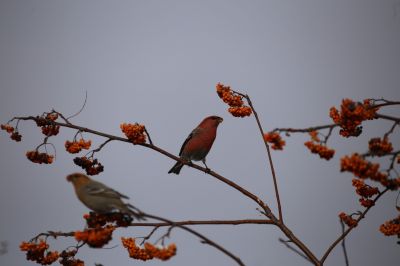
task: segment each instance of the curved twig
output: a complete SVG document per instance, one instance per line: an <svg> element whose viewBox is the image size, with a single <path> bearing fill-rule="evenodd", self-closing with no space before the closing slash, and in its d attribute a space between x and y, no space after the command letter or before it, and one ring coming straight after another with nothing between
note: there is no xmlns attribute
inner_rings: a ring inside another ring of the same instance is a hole
<svg viewBox="0 0 400 266"><path fill-rule="evenodd" d="M149 218L150 218L168 223L174 227L178 227L202 239L202 243L204 243L210 245L214 247L233 259L238 264L242 266L246 265L241 261L241 259L233 254L220 245L201 234L194 230L186 226L180 225L177 224L170 220L160 217L149 214L144 213L143 215Z"/></svg>
<svg viewBox="0 0 400 266"><path fill-rule="evenodd" d="M330 253L336 246L339 243L355 228L355 226L351 226L353 227L350 227L341 234L328 248L322 257L320 261L321 265L322 265ZM371 207L366 208L360 215L356 221L357 221L357 224L362 220L371 208L373 206L369 206ZM373 201L374 203L385 193L390 189L387 188L381 192L377 195Z"/></svg>
<svg viewBox="0 0 400 266"><path fill-rule="evenodd" d="M66 121L67 123L68 121L68 120L74 117L75 117L81 113L86 105L87 101L88 95L87 91L85 91L85 97L84 102L82 106L78 112L70 116L65 119Z"/></svg>

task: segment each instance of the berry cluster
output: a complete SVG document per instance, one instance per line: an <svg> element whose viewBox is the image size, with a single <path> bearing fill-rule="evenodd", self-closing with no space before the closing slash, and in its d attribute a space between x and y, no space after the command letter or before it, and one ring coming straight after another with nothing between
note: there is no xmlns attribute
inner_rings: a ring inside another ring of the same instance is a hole
<svg viewBox="0 0 400 266"><path fill-rule="evenodd" d="M1 124L0 126L2 130L4 130L8 133L10 134L10 138L13 140L17 142L20 142L22 139L22 137L16 129L10 125L8 124Z"/></svg>
<svg viewBox="0 0 400 266"><path fill-rule="evenodd" d="M250 107L244 105L244 103L242 99L242 96L235 93L230 89L230 86L224 86L223 84L219 83L216 86L216 90L218 95L223 101L229 105L228 112L230 112L233 116L238 117L242 117L249 116L253 113Z"/></svg>
<svg viewBox="0 0 400 266"><path fill-rule="evenodd" d="M84 157L77 157L73 159L74 163L84 169L88 175L96 175L104 171L104 166L96 159Z"/></svg>
<svg viewBox="0 0 400 266"><path fill-rule="evenodd" d="M141 144L146 142L145 127L146 126L137 123L133 124L124 123L120 125L120 127L122 131L130 141L134 144Z"/></svg>
<svg viewBox="0 0 400 266"><path fill-rule="evenodd" d="M272 144L271 148L275 150L283 150L283 146L285 145L285 141L283 140L279 134L280 133L272 132L267 132L269 133L265 133L263 137L264 137L264 141L265 141Z"/></svg>
<svg viewBox="0 0 400 266"><path fill-rule="evenodd" d="M388 178L386 174L379 172L379 163L372 163L362 158L363 157L356 153L355 153L350 156L344 156L341 160L341 172L345 171L352 172L356 176L362 179L370 179L379 182L384 186L387 182Z"/></svg>
<svg viewBox="0 0 400 266"><path fill-rule="evenodd" d="M393 150L392 143L388 141L388 138L386 137L382 139L378 138L374 138L370 139L369 144L369 149L370 153L374 155L381 156L389 153Z"/></svg>
<svg viewBox="0 0 400 266"><path fill-rule="evenodd" d="M157 247L150 243L146 242L143 248L136 245L134 238L123 238L122 236L121 240L123 245L128 251L130 257L136 259L145 261L150 260L156 258L164 261L169 259L176 254L176 245L173 243L165 247Z"/></svg>
<svg viewBox="0 0 400 266"><path fill-rule="evenodd" d="M373 196L379 193L379 191L377 187L372 187L366 184L363 180L354 178L352 181L352 185L356 188L356 193L362 197L359 200L361 205L367 208L369 207L374 206L374 201L370 199Z"/></svg>
<svg viewBox="0 0 400 266"><path fill-rule="evenodd" d="M107 224L108 223L113 223L118 227L125 227L129 226L133 219L131 216L119 212L115 212L103 214L92 212L83 216L86 221L88 227L91 228L96 228L101 227Z"/></svg>
<svg viewBox="0 0 400 266"><path fill-rule="evenodd" d="M318 131L310 131L309 134L311 138L311 141L308 141L303 144L313 153L317 154L322 158L328 160L330 160L334 155L336 150L328 148L325 144L322 143L318 136Z"/></svg>
<svg viewBox="0 0 400 266"><path fill-rule="evenodd" d="M75 259L74 256L76 255L77 251L78 250L74 250L68 251L65 250L61 252L59 256L61 258L59 261L60 264L64 266L84 266L84 262L78 259Z"/></svg>
<svg viewBox="0 0 400 266"><path fill-rule="evenodd" d="M53 162L54 156L46 153L41 153L36 150L32 150L34 151L29 151L26 153L26 157L31 161L34 163L42 164L42 163L46 164L50 164Z"/></svg>
<svg viewBox="0 0 400 266"><path fill-rule="evenodd" d="M39 264L44 265L49 265L56 261L59 257L59 255L57 251L48 251L49 246L45 241L41 240L40 239L39 243L26 242L22 242L20 245L20 249L21 251L25 251L26 253L27 260L35 261Z"/></svg>
<svg viewBox="0 0 400 266"><path fill-rule="evenodd" d="M342 211L339 215L339 217L346 225L350 227L354 227L357 226L358 222L353 217L352 219L351 215L348 215L343 212Z"/></svg>
<svg viewBox="0 0 400 266"><path fill-rule="evenodd" d="M397 235L400 239L400 214L398 217L392 220L386 222L380 226L380 230L384 235L388 236Z"/></svg>
<svg viewBox="0 0 400 266"><path fill-rule="evenodd" d="M88 244L90 247L97 248L103 247L105 245L112 239L112 234L115 229L115 227L111 225L108 225L104 227L90 228L83 231L76 231L74 235L75 239L78 241L82 241Z"/></svg>
<svg viewBox="0 0 400 266"><path fill-rule="evenodd" d="M58 134L59 132L60 126L54 124L53 122L57 120L58 118L58 114L54 112L50 113L48 113L41 116L36 117L36 120L35 120L38 127L41 127L42 131L42 133L46 136L54 136Z"/></svg>
<svg viewBox="0 0 400 266"><path fill-rule="evenodd" d="M361 125L362 121L374 119L378 108L371 105L369 99L365 99L363 103L355 102L350 99L342 99L341 109L340 113L335 107L331 107L330 112L330 116L336 124L338 124L341 128L340 133L343 137L358 136L362 133L362 129Z"/></svg>
<svg viewBox="0 0 400 266"><path fill-rule="evenodd" d="M42 126L41 129L42 129L42 133L46 136L54 136L58 134L59 132L59 130L60 126L56 125L45 125L47 126Z"/></svg>
<svg viewBox="0 0 400 266"><path fill-rule="evenodd" d="M322 158L328 160L330 160L334 155L336 150L328 148L326 145L320 144L315 143L311 141L308 141L303 144L312 152L312 153L317 154Z"/></svg>
<svg viewBox="0 0 400 266"><path fill-rule="evenodd" d="M83 149L89 150L87 149L89 149L91 145L91 141L90 140L86 141L82 138L78 141L75 140L71 142L67 140L65 143L65 147L67 151L68 152L72 154L78 153Z"/></svg>

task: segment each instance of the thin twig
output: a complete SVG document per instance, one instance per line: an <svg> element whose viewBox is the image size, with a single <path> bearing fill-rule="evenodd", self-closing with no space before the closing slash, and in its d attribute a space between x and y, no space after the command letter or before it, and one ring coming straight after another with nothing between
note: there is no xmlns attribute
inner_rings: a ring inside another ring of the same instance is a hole
<svg viewBox="0 0 400 266"><path fill-rule="evenodd" d="M329 125L315 126L304 128L299 129L295 128L276 128L272 131L274 132L276 131L280 132L297 133L305 133L313 131L317 131L323 129L332 129L338 126L337 124L327 124Z"/></svg>
<svg viewBox="0 0 400 266"><path fill-rule="evenodd" d="M262 219L248 219L244 220L190 220L174 222L175 225L232 225L251 224L272 224L274 223L270 220ZM171 224L166 222L158 223L152 223L145 222L141 223L132 223L128 226L136 226L145 227L149 226L152 227L152 226L159 227L170 226Z"/></svg>
<svg viewBox="0 0 400 266"><path fill-rule="evenodd" d="M169 223L174 226L178 227L202 239L202 243L204 243L210 245L214 247L233 259L239 265L243 266L245 265L241 260L241 259L230 252L220 245L201 234L194 230L186 226L178 225L173 222L173 221L160 217L149 214L144 213L144 216L150 218L168 223Z"/></svg>
<svg viewBox="0 0 400 266"><path fill-rule="evenodd" d="M400 118L395 117L382 114L380 114L376 113L375 118L379 118L392 121L399 123L400 123Z"/></svg>
<svg viewBox="0 0 400 266"><path fill-rule="evenodd" d="M157 231L160 226L156 225L155 225L153 229L151 230L149 234L144 237L143 238L142 242L139 244L142 245L146 240L150 239L151 236Z"/></svg>
<svg viewBox="0 0 400 266"><path fill-rule="evenodd" d="M335 126L331 126L333 127L330 127L328 133L325 137L323 142L321 143L326 144L327 144L327 142L331 135Z"/></svg>
<svg viewBox="0 0 400 266"><path fill-rule="evenodd" d="M94 155L94 153L99 152L105 145L113 140L113 139L110 138L108 139L104 142L97 148L89 152L84 156L86 156L90 153L91 153L91 157L95 156Z"/></svg>
<svg viewBox="0 0 400 266"><path fill-rule="evenodd" d="M66 118L66 122L67 121L71 118L75 117L81 113L86 105L87 101L87 96L88 94L86 90L85 92L85 97L84 102L82 106L78 112Z"/></svg>
<svg viewBox="0 0 400 266"><path fill-rule="evenodd" d="M389 131L384 134L384 139L386 138L391 134L392 134L396 126L399 125L400 122L399 121L395 121Z"/></svg>
<svg viewBox="0 0 400 266"><path fill-rule="evenodd" d="M281 238L279 238L279 241L283 244L289 249L297 254L304 259L311 263L313 262L305 255L298 250L293 247L289 244L292 241L287 241Z"/></svg>
<svg viewBox="0 0 400 266"><path fill-rule="evenodd" d="M153 143L149 133L148 132L146 127L144 127L144 130L147 136L148 136L149 142L152 146L153 144Z"/></svg>
<svg viewBox="0 0 400 266"><path fill-rule="evenodd" d="M400 102L398 101L392 101L386 100L382 98L383 99L372 99L370 100L374 101L374 104L370 107L373 108L378 108L386 106L396 105L400 105ZM376 101L377 103L377 101L381 101L384 103L379 104L375 104Z"/></svg>
<svg viewBox="0 0 400 266"><path fill-rule="evenodd" d="M343 238L342 243L342 247L344 255L345 261L345 265L348 266L349 266L349 263L347 251L345 243L345 238ZM345 226L344 222L340 219L339 218L340 225L341 223L342 234L344 234L345 230Z"/></svg>
<svg viewBox="0 0 400 266"><path fill-rule="evenodd" d="M353 227L350 227L335 240L328 248L322 257L320 261L321 266L322 265L330 253L336 246L341 241L350 233L355 226L351 226ZM371 207L366 208L360 215L356 221L357 221L356 225L357 224L362 220L371 208L373 206L369 206ZM381 192L377 195L373 201L374 203L385 193L390 189L387 188Z"/></svg>
<svg viewBox="0 0 400 266"><path fill-rule="evenodd" d="M268 143L264 139L264 132L260 121L257 113L255 109L249 96L245 94L244 98L245 97L249 105L253 112L255 118L262 138L266 148L267 152L268 159L272 174L275 192L278 207L279 219L283 224L283 216L282 211L281 204L278 187L277 180L275 172L270 149Z"/></svg>

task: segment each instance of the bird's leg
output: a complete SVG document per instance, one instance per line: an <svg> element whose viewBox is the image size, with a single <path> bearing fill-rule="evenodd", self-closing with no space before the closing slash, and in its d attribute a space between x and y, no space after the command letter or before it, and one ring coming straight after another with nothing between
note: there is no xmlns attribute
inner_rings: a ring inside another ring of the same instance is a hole
<svg viewBox="0 0 400 266"><path fill-rule="evenodd" d="M205 173L207 173L207 174L211 172L211 169L207 166L205 157L202 161L202 162L205 166L206 168Z"/></svg>

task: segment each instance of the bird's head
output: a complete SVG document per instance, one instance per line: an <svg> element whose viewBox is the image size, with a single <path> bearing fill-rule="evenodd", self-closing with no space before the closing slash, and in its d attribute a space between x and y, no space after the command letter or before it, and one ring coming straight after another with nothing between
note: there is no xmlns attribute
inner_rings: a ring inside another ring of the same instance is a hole
<svg viewBox="0 0 400 266"><path fill-rule="evenodd" d="M223 118L213 115L215 116L210 116L205 118L200 124L199 126L202 127L217 127L223 120Z"/></svg>
<svg viewBox="0 0 400 266"><path fill-rule="evenodd" d="M67 181L73 183L75 185L88 183L90 180L91 179L87 176L81 173L72 173L66 177Z"/></svg>

